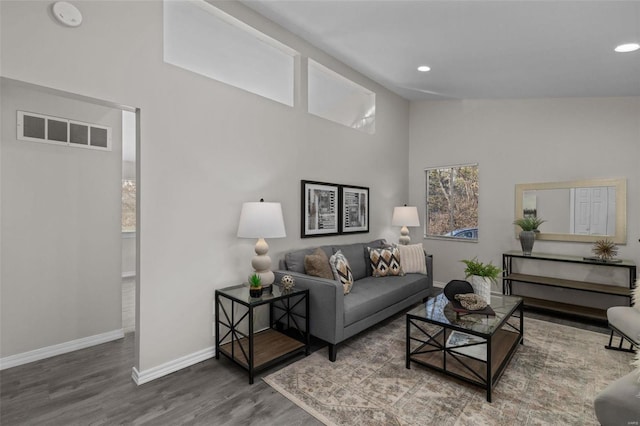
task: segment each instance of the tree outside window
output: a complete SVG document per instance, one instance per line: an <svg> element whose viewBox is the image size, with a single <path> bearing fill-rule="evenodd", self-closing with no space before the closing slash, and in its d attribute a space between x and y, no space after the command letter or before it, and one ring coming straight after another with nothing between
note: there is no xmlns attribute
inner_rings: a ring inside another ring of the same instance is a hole
<svg viewBox="0 0 640 426"><path fill-rule="evenodd" d="M434 237L453 238L477 240L478 236L478 166L475 164L450 167L429 168L425 170L426 174L426 237Z"/></svg>
<svg viewBox="0 0 640 426"><path fill-rule="evenodd" d="M122 232L136 232L136 184L135 180L122 180Z"/></svg>

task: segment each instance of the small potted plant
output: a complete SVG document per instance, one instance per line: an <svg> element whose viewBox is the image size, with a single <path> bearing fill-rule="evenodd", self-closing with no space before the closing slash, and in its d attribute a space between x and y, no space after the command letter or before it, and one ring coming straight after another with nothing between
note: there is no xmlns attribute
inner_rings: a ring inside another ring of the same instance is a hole
<svg viewBox="0 0 640 426"><path fill-rule="evenodd" d="M533 216L528 216L522 218L516 219L513 223L521 228L522 230L519 235L519 237L522 249L524 255L531 255L531 254L535 239L535 235L540 232L537 228L543 223L547 221Z"/></svg>
<svg viewBox="0 0 640 426"><path fill-rule="evenodd" d="M502 272L498 267L492 264L492 262L485 264L477 260L475 256L472 260L461 260L466 266L465 271L465 279L471 277L471 281L470 281L475 293L479 295L490 305L492 283L493 284L498 285L498 278Z"/></svg>
<svg viewBox="0 0 640 426"><path fill-rule="evenodd" d="M249 287L250 297L258 298L261 297L263 288L262 287L262 282L261 278L258 274L254 273L249 278Z"/></svg>

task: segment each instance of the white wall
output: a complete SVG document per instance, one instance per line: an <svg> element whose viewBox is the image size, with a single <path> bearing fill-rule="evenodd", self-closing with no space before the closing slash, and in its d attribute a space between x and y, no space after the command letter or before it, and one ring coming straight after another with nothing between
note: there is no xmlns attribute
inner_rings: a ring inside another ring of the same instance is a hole
<svg viewBox="0 0 640 426"><path fill-rule="evenodd" d="M234 2L223 2L221 6L251 24L377 93L376 132L374 136L310 115L300 108L291 108L164 63L162 59L162 3L157 1L79 2L86 21L76 30L57 25L48 14L49 2L1 1L1 75L140 108L140 146L138 183L140 192L139 255L138 370L143 371L213 345L212 306L214 289L242 282L249 272L254 241L236 239L237 224L242 202L261 199L282 202L288 238L269 241L274 261L290 248L339 242L363 241L379 237L395 238L399 230L390 227L392 207L407 202L408 102L386 90ZM300 179L370 186L370 234L300 240Z"/></svg>
<svg viewBox="0 0 640 426"><path fill-rule="evenodd" d="M121 329L120 266L120 188L121 165L120 111L19 86L2 80L2 156L1 160L2 236L1 312L0 329L2 358ZM112 152L16 140L16 110L33 112L112 127Z"/></svg>
<svg viewBox="0 0 640 426"><path fill-rule="evenodd" d="M515 183L547 182L597 178L623 177L627 179L628 244L619 249L619 257L637 261L640 257L640 197L640 98L636 97L615 98L538 99L532 100L480 100L412 102L410 108L410 132L409 181L411 202L419 206L424 217L425 190L424 167L479 162L480 195L479 204L479 243L454 241L424 240L428 250L434 254L435 280L445 283L452 279L463 277L464 266L459 260L476 256L481 260L500 265L502 251L521 249L513 228ZM562 242L535 241L534 250L561 254L590 255L591 244ZM422 240L422 230L414 227L411 231L413 241Z"/></svg>
<svg viewBox="0 0 640 426"><path fill-rule="evenodd" d="M135 233L122 233L121 242L122 263L121 268L122 277L130 277L136 275L136 237Z"/></svg>

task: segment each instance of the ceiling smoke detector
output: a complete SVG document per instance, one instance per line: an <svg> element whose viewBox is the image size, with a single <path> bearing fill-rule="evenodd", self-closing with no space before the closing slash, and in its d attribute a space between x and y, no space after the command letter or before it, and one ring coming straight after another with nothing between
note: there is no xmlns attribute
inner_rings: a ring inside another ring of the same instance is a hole
<svg viewBox="0 0 640 426"><path fill-rule="evenodd" d="M82 15L79 9L72 4L68 2L64 1L59 1L53 4L52 9L53 14L57 21L66 26L71 27L77 27L81 25L82 21Z"/></svg>

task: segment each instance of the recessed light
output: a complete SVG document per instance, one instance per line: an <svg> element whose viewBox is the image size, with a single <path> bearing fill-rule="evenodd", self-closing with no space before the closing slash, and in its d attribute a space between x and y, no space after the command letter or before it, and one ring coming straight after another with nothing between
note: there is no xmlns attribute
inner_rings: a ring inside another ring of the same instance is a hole
<svg viewBox="0 0 640 426"><path fill-rule="evenodd" d="M625 43L627 44L622 44L617 46L614 50L617 52L622 53L626 53L635 51L640 49L640 44L636 43Z"/></svg>
<svg viewBox="0 0 640 426"><path fill-rule="evenodd" d="M418 67L417 70L421 72L427 72L431 70L430 66L422 65Z"/></svg>

